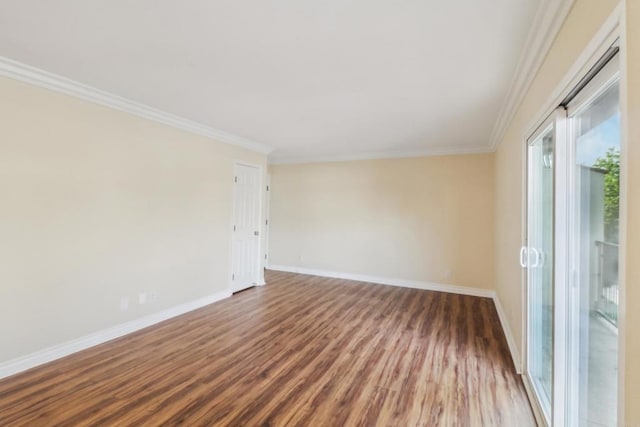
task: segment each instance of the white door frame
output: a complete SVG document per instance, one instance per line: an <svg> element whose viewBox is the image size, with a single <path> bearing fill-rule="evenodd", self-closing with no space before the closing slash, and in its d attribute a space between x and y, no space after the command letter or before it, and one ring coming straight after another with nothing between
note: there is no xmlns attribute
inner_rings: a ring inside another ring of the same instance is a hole
<svg viewBox="0 0 640 427"><path fill-rule="evenodd" d="M559 376L563 377L564 367L562 357L565 353L561 347L563 343L558 343L557 328L558 321L564 325L561 319L566 317L562 303L564 299L562 295L563 289L558 279L558 274L564 272L563 268L557 268L559 255L564 254L564 248L558 246L556 236L564 234L563 224L558 219L558 214L564 212L566 205L563 201L566 197L566 188L559 189L557 185L564 182L559 175L557 165L565 159L566 135L566 111L560 107L546 117L525 141L524 148L524 176L523 197L524 201L523 218L523 244L520 256L520 262L523 267L523 351L523 369L522 378L530 398L534 414L539 425L547 426L554 423L555 413L558 409L553 398L557 390L563 388L562 384L557 388L556 380ZM530 290L529 207L530 184L529 172L532 168L529 146L548 130L553 129L554 138L553 149L553 185L554 189L553 202L553 264L553 320L552 349L553 353L552 366L552 395L550 399L551 412L547 415L537 398L533 381L529 374L529 343L530 339L529 304Z"/></svg>
<svg viewBox="0 0 640 427"><path fill-rule="evenodd" d="M622 37L621 25L623 14L623 6L617 5L588 44L561 79L537 113L533 116L521 138L524 142L521 146L521 160L523 165L521 175L521 244L526 246L527 226L527 162L528 140L569 93L577 86L580 81L605 53L616 40ZM521 369L523 382L531 403L533 411L539 425L545 425L541 409L533 396L533 389L526 374L527 336L527 321L528 317L527 306L526 269L521 269L521 304L522 308L521 325ZM624 366L624 333L619 336L619 367ZM619 368L618 383L618 396L624 396L624 379L623 370ZM624 422L621 418L624 414L624 399L620 398L618 402L619 423ZM619 319L619 330L623 330L625 326L625 320L623 314ZM620 284L620 293L624 293L625 283L623 279ZM566 157L573 155L570 151L563 153ZM554 417L560 417L559 413L554 411ZM621 85L626 82L623 76ZM570 205L565 207L570 210Z"/></svg>
<svg viewBox="0 0 640 427"><path fill-rule="evenodd" d="M564 425L567 413L566 408L567 385L565 381L568 368L567 339L568 311L568 285L569 272L567 261L569 254L569 231L568 227L570 195L571 190L569 186L571 170L568 166L569 150L569 145L567 123L567 110L559 107L555 112L556 140L554 150L554 268L553 276L554 280L553 296L554 300L553 343L553 371L552 384L553 396L551 419L554 426ZM558 400L557 396L566 396Z"/></svg>
<svg viewBox="0 0 640 427"><path fill-rule="evenodd" d="M264 228L264 267L267 268L269 264L269 244L270 234L271 220L270 209L271 187L271 175L267 173L266 177L265 200L265 214L263 218Z"/></svg>
<svg viewBox="0 0 640 427"><path fill-rule="evenodd" d="M241 166L252 167L258 169L258 188L261 190L258 192L259 226L258 230L260 234L258 254L257 253L258 263L258 273L255 282L257 286L264 285L263 269L264 267L262 254L264 245L263 227L264 211L263 207L264 199L263 195L264 167L261 165L239 160L233 162L232 174L230 179L232 191L232 209L229 228L230 232L229 251L230 255L229 264L228 289L234 293L233 280L233 267L234 255L233 250L234 226L236 203L236 191L234 186L237 166Z"/></svg>

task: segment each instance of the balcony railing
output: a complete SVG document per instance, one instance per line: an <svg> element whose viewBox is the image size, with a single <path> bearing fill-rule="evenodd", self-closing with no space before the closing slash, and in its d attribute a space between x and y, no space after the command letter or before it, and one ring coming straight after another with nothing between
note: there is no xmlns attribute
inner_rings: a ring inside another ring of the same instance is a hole
<svg viewBox="0 0 640 427"><path fill-rule="evenodd" d="M619 264L619 244L601 241L596 241L597 256L597 289L595 297L595 310L617 327L618 317L619 295L618 262Z"/></svg>

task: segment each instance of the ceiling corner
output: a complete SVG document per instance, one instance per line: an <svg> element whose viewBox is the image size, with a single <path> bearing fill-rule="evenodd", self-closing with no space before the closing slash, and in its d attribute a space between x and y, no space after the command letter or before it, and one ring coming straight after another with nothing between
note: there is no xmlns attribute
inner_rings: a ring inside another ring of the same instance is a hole
<svg viewBox="0 0 640 427"><path fill-rule="evenodd" d="M499 114L493 127L490 139L490 146L493 151L497 149L511 122L544 61L561 28L570 12L575 0L543 0L540 4L526 39L522 54L518 62L510 85Z"/></svg>

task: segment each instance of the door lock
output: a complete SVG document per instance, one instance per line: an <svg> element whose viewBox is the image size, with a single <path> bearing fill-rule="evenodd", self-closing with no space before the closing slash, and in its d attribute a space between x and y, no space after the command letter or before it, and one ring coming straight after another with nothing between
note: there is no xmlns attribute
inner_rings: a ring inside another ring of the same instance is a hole
<svg viewBox="0 0 640 427"><path fill-rule="evenodd" d="M254 236L259 236L259 231L254 231Z"/></svg>

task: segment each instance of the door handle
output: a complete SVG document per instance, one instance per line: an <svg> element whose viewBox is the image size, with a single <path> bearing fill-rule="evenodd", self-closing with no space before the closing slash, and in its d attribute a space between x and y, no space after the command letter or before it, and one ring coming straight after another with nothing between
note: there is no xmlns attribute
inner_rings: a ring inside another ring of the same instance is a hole
<svg viewBox="0 0 640 427"><path fill-rule="evenodd" d="M531 251L534 257L534 262L531 266L531 268L535 268L540 266L541 257L540 255L540 251L535 248L530 248Z"/></svg>
<svg viewBox="0 0 640 427"><path fill-rule="evenodd" d="M527 266L527 248L526 246L522 246L520 250L520 264L522 268L526 268Z"/></svg>
<svg viewBox="0 0 640 427"><path fill-rule="evenodd" d="M254 236L259 236L259 231L254 231Z"/></svg>

